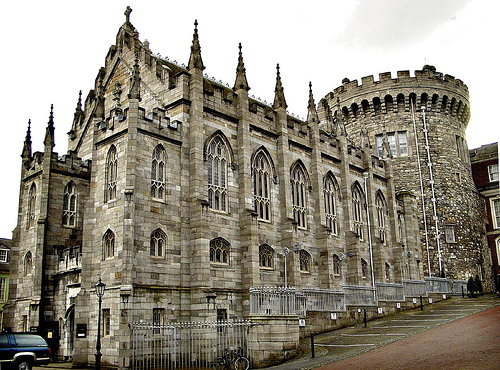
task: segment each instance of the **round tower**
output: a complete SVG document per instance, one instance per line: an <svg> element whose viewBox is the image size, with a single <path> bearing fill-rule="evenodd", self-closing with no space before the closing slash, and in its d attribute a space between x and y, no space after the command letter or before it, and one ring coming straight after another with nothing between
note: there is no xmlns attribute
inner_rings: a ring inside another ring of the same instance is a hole
<svg viewBox="0 0 500 370"><path fill-rule="evenodd" d="M422 254L410 257L423 264L424 271L431 276L464 279L477 274L487 277L490 265L485 242L484 221L484 203L474 186L465 135L465 131L470 117L468 88L462 81L436 71L435 67L426 65L411 78L409 71L399 71L396 78L392 78L390 73L379 74L379 81L374 81L373 76L363 77L360 86L357 80L344 79L341 86L325 97L336 127L344 126L348 136L356 145L368 139L374 153L380 157L392 157L396 192L411 191L419 200L420 235L422 243Z"/></svg>

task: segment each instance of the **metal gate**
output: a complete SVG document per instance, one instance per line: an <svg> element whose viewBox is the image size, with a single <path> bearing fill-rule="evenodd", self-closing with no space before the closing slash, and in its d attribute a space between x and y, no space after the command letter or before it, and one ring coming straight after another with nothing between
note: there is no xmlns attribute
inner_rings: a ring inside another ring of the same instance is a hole
<svg viewBox="0 0 500 370"><path fill-rule="evenodd" d="M225 321L176 323L164 325L153 325L149 323L132 323L132 351L131 368L138 370L191 369L211 369L214 358L223 354L224 349L241 347L246 357L251 359L247 343L250 326L255 325L249 320L229 320Z"/></svg>

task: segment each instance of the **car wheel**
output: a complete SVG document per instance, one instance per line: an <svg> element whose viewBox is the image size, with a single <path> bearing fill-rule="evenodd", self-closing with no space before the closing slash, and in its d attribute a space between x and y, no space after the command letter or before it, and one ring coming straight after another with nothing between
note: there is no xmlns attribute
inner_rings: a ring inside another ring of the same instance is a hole
<svg viewBox="0 0 500 370"><path fill-rule="evenodd" d="M19 370L32 370L32 366L30 362L22 360L23 361L18 362L17 365L16 369Z"/></svg>

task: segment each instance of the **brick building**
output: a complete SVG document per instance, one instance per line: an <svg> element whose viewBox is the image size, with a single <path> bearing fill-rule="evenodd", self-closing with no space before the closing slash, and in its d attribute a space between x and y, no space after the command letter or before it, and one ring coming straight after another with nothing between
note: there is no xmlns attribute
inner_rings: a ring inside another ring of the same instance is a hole
<svg viewBox="0 0 500 370"><path fill-rule="evenodd" d="M498 142L492 144L484 145L479 148L473 149L469 151L472 170L472 175L477 188L484 197L485 201L487 221L486 222L486 233L491 254L493 279L495 283L497 292L500 291L500 205L499 180L498 161ZM485 271L486 275L491 271Z"/></svg>
<svg viewBox="0 0 500 370"><path fill-rule="evenodd" d="M234 88L206 78L196 23L187 67L156 56L130 22L130 8L122 25L85 101L79 97L68 139L68 153L60 157L54 150L54 123L51 110L42 151L33 153L29 125L24 145L18 221L13 237L13 275L9 326L14 330L37 329L49 336L58 354L83 364L94 361L97 313L94 286L99 276L107 285L102 304L104 357L111 366L126 367L130 358L130 323L140 321L160 323L249 317L250 287L287 285L336 292L348 286L371 289L377 284L393 284L439 274L453 252L458 258L455 268L458 278L473 274L484 261L482 215L473 217L483 198L475 198L463 133L468 119L467 89L463 83L438 76L428 66L414 79L405 74L395 86L399 94L391 109L369 102L362 115L375 123L359 125L341 108L353 84L347 82L316 105L310 85L307 121L289 115L278 65L273 105L249 97L242 50L240 44ZM438 224L451 226L455 239L439 258L434 245L423 245L421 208L415 170L416 148L412 147L410 103L413 95L423 96L418 83L424 78L429 84L425 91L431 97L445 84L450 100L427 101L444 107L436 119L446 118L442 133L431 132L434 153L439 153L437 179L451 186L438 188ZM394 133L407 132L406 145L399 135L394 154ZM370 94L377 95L377 83L370 82ZM444 173L444 162L454 163L453 169ZM470 227L469 234L460 229L466 222ZM462 197L464 189L472 190Z"/></svg>

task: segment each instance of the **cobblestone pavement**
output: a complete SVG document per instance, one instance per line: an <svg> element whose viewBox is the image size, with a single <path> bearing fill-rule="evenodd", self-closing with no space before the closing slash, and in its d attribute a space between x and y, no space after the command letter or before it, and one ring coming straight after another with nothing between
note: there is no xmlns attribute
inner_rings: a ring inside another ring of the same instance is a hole
<svg viewBox="0 0 500 370"><path fill-rule="evenodd" d="M299 355L292 360L284 364L268 368L274 370L290 370L313 369L357 356L378 348L384 352L382 347L401 339L407 338L422 332L460 319L491 308L500 305L500 298L491 295L473 299L454 298L424 306L423 311L418 308L368 322L366 329L362 324L314 336L315 358L311 358L311 342L309 337L301 340ZM58 370L71 368L71 363L54 363L34 368L34 370ZM496 322L500 321L500 317L496 317ZM346 368L355 368L350 365ZM408 368L407 367L394 367L396 368Z"/></svg>
<svg viewBox="0 0 500 370"><path fill-rule="evenodd" d="M284 364L268 368L274 370L293 370L312 369L363 354L377 348L383 353L384 348L380 348L401 339L410 337L421 332L443 325L488 309L495 306L500 305L500 299L494 296L485 296L475 299L455 298L425 306L423 310L414 309L369 322L366 328L362 325L353 326L314 336L315 358L311 358L311 338L303 338L300 343L300 355L294 359ZM374 368L370 365L365 364L364 368ZM388 368L408 368L396 366ZM482 335L478 331L476 335ZM354 368L349 366L343 368ZM500 317L495 320L499 321Z"/></svg>

